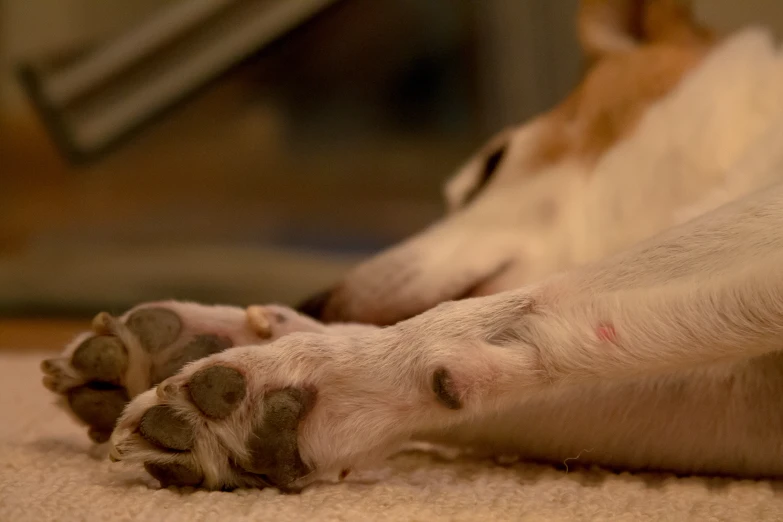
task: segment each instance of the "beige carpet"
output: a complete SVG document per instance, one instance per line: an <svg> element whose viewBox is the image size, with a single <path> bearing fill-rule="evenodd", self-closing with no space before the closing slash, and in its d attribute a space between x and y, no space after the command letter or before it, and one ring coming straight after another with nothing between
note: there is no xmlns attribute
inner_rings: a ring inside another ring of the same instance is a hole
<svg viewBox="0 0 783 522"><path fill-rule="evenodd" d="M177 521L341 521L404 520L409 521L475 520L609 520L613 521L682 520L770 521L783 519L783 483L739 481L694 478L682 479L661 475L617 475L599 471L560 472L545 466L521 465L501 467L485 461L444 461L421 455L398 456L383 469L350 477L344 484L316 486L299 495L282 495L273 490L243 490L230 493L167 489L163 490L137 470L97 458L82 430L53 405L51 395L39 385L38 355L5 354L0 355L0 520L4 522L132 521L154 522Z"/></svg>

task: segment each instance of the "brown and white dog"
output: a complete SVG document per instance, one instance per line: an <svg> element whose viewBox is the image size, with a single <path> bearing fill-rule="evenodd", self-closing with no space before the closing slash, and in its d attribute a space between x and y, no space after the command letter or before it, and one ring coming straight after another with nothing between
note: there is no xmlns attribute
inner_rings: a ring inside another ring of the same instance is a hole
<svg viewBox="0 0 783 522"><path fill-rule="evenodd" d="M679 0L582 0L578 32L591 63L580 85L560 106L524 125L501 132L456 174L445 189L451 213L422 233L355 268L331 291L309 302L305 309L328 326L280 305L242 309L173 302L146 303L117 318L99 313L92 330L72 341L61 358L44 361L45 382L98 442L109 441L111 458L140 463L163 484L198 485L211 488L272 485L291 490L371 464L414 439L556 463L580 454L580 462L616 468L763 477L783 475L783 421L779 411L783 383L783 179L783 60L764 31L751 30L720 40L695 22L686 2Z"/></svg>

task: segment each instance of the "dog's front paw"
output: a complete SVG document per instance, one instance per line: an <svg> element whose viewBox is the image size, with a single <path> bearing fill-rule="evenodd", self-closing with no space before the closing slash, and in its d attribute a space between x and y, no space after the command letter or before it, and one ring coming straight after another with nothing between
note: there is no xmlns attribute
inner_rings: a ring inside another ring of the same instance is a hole
<svg viewBox="0 0 783 522"><path fill-rule="evenodd" d="M283 306L253 306L245 310L235 307L202 305L194 303L169 301L139 305L118 319L102 312L93 320L92 331L77 336L66 348L60 357L43 361L43 385L62 397L63 406L81 422L89 426L88 435L97 443L106 442L128 400L179 371L185 364L211 355L233 346L272 341L293 331L322 329L323 326Z"/></svg>
<svg viewBox="0 0 783 522"><path fill-rule="evenodd" d="M130 402L111 437L113 459L141 463L162 485L201 486L212 489L273 486L286 490L296 490L320 478L333 479L344 475L350 470L389 455L416 430L428 425L432 418L454 406L456 400L448 400L445 408L440 399L448 394L448 377L442 371L426 380L424 368L395 344L394 337L386 330L367 335L345 336L311 334L294 334L268 345L235 348L197 362Z"/></svg>

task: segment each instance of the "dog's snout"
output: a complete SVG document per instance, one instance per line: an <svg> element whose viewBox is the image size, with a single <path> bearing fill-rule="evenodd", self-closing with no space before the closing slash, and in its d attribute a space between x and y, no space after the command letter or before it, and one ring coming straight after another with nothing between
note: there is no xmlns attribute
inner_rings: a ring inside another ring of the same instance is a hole
<svg viewBox="0 0 783 522"><path fill-rule="evenodd" d="M333 289L328 289L317 293L304 300L295 308L299 312L315 319L323 319L326 306L330 299L333 293Z"/></svg>

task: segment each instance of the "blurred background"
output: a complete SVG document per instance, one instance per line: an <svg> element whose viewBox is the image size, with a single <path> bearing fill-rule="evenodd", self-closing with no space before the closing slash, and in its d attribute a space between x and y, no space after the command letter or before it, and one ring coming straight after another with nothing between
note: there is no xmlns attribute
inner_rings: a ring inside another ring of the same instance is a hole
<svg viewBox="0 0 783 522"><path fill-rule="evenodd" d="M100 310L120 311L140 301L167 298L246 304L272 301L291 304L331 283L353 263L421 229L442 214L441 183L492 133L549 108L569 92L579 76L583 62L574 35L575 0L111 0L0 0L0 317L88 317ZM778 0L697 0L697 13L711 26L723 32L755 22L783 31L783 3ZM10 322L3 322L0 335L9 334Z"/></svg>

